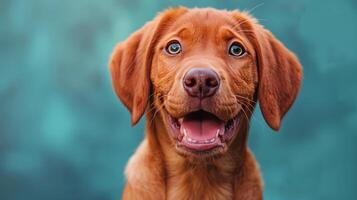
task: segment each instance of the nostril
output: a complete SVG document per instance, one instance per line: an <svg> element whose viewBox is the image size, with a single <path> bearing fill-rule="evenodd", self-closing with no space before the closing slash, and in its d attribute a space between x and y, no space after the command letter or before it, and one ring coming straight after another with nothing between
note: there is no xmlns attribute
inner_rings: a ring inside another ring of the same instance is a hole
<svg viewBox="0 0 357 200"><path fill-rule="evenodd" d="M196 79L194 78L189 78L185 79L185 85L188 87L194 87L196 84Z"/></svg>
<svg viewBox="0 0 357 200"><path fill-rule="evenodd" d="M218 82L217 79L213 78L209 78L207 79L206 80L206 86L214 88L214 87L218 86Z"/></svg>

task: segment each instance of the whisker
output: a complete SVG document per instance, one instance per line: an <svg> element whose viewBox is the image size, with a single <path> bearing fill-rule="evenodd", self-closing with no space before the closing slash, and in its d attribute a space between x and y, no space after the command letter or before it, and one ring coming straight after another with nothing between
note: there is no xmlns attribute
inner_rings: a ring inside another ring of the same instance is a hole
<svg viewBox="0 0 357 200"><path fill-rule="evenodd" d="M250 19L246 19L241 21L240 20L237 24L233 25L233 28L231 29L235 29L241 25L249 21L250 21ZM259 18L255 18L256 21L267 21L267 19Z"/></svg>
<svg viewBox="0 0 357 200"><path fill-rule="evenodd" d="M237 100L238 103L241 104L242 108L245 107L250 111L250 114L254 114L253 113L252 111L254 110L254 107L250 104L247 103L249 102L244 102L244 101Z"/></svg>
<svg viewBox="0 0 357 200"><path fill-rule="evenodd" d="M246 111L249 111L249 113L252 117L253 116L254 110L254 108L249 108L248 105L243 102L241 102L243 106L244 107L248 110Z"/></svg>
<svg viewBox="0 0 357 200"><path fill-rule="evenodd" d="M246 113L242 107L242 110L246 118L248 126L249 126L249 119Z"/></svg>
<svg viewBox="0 0 357 200"><path fill-rule="evenodd" d="M235 95L235 97L248 101L251 103L257 103L257 102L247 97L246 97L239 95Z"/></svg>
<svg viewBox="0 0 357 200"><path fill-rule="evenodd" d="M265 4L264 3L263 1L262 3L260 3L256 5L252 8L246 11L247 10L242 10L245 12L249 13L250 14L251 13L256 9Z"/></svg>
<svg viewBox="0 0 357 200"><path fill-rule="evenodd" d="M154 105L156 103L154 102L153 101L150 105L148 110L145 112L150 113L157 107Z"/></svg>
<svg viewBox="0 0 357 200"><path fill-rule="evenodd" d="M248 107L244 106L242 108L243 113L245 114L248 121L250 120L248 119L246 111L248 111L250 114L252 120L253 120L255 119L258 123L261 127L262 126L262 122L255 117L253 111L253 109L249 109ZM243 105L245 105L244 102ZM244 109L246 108L247 110ZM250 124L249 122L248 125Z"/></svg>
<svg viewBox="0 0 357 200"><path fill-rule="evenodd" d="M253 103L258 103L255 101L250 99L250 98L239 95L235 95L236 97L244 99L249 101Z"/></svg>
<svg viewBox="0 0 357 200"><path fill-rule="evenodd" d="M148 113L152 112L155 108L155 101L152 99L151 99L154 95L158 95L160 94L154 92L149 96L148 101L148 106L146 110L146 113Z"/></svg>
<svg viewBox="0 0 357 200"><path fill-rule="evenodd" d="M244 23L249 21L249 19L245 19L245 20L239 22L233 26L233 29L237 28L239 26Z"/></svg>
<svg viewBox="0 0 357 200"><path fill-rule="evenodd" d="M238 102L241 103L243 105L242 109L243 111L246 107L247 110L244 111L249 111L250 114L252 119L253 120L257 121L260 127L264 127L264 122L257 118L254 114L254 108L250 109L244 102Z"/></svg>
<svg viewBox="0 0 357 200"><path fill-rule="evenodd" d="M249 102L244 102L246 103L242 102L244 106L247 106L248 110L249 108L251 112L249 113L253 114L253 110L256 108L252 105L250 104L247 103ZM248 106L249 106L249 107L248 108Z"/></svg>
<svg viewBox="0 0 357 200"><path fill-rule="evenodd" d="M159 105L159 106L156 110L152 116L152 118L149 124L152 125L156 116L158 112L162 110L164 108L164 104L163 104Z"/></svg>
<svg viewBox="0 0 357 200"><path fill-rule="evenodd" d="M152 101L149 106L149 108L146 112L148 113L153 111L156 107L155 105L155 101ZM159 98L162 97L160 98L165 97L169 95L164 94L154 93L150 96L153 96L155 94L159 96Z"/></svg>

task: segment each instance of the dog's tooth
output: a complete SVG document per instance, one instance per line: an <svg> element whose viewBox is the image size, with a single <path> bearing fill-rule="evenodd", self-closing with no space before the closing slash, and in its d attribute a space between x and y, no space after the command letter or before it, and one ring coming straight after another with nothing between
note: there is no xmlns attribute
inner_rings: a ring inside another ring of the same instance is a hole
<svg viewBox="0 0 357 200"><path fill-rule="evenodd" d="M220 132L220 129L217 129L216 133L216 137L218 137Z"/></svg>
<svg viewBox="0 0 357 200"><path fill-rule="evenodd" d="M190 142L192 142L192 139L188 137L187 136L187 141Z"/></svg>
<svg viewBox="0 0 357 200"><path fill-rule="evenodd" d="M185 136L187 136L187 132L185 128L183 129L184 135Z"/></svg>
<svg viewBox="0 0 357 200"><path fill-rule="evenodd" d="M198 143L198 141L193 139L192 140L193 143Z"/></svg>
<svg viewBox="0 0 357 200"><path fill-rule="evenodd" d="M215 138L213 138L209 140L211 141L209 142L214 142L215 140Z"/></svg>

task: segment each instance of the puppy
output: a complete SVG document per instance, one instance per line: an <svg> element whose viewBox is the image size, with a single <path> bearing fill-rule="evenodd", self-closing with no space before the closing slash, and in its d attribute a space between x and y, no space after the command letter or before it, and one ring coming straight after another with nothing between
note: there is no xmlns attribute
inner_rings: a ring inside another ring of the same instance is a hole
<svg viewBox="0 0 357 200"><path fill-rule="evenodd" d="M217 199L262 200L262 183L258 165L253 155L247 146L249 123L255 105L259 100L261 110L267 124L274 130L278 130L282 119L293 103L298 93L302 77L302 69L296 56L291 52L249 14L238 10L230 11L207 8L189 9L181 7L163 11L158 16L115 47L110 60L110 68L114 89L118 97L131 113L131 122L134 126L146 112L146 133L145 138L129 161L125 172L127 180L122 199L152 199L156 200L167 199L171 200L186 199Z"/></svg>

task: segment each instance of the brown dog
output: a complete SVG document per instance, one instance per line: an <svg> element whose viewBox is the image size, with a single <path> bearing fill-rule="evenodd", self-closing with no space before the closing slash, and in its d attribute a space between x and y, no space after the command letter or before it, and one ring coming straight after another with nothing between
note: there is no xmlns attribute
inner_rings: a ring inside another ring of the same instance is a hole
<svg viewBox="0 0 357 200"><path fill-rule="evenodd" d="M283 117L295 100L300 86L302 71L298 59L268 31L258 24L256 20L247 13L236 11L224 11L212 9L189 9L182 7L166 10L115 48L110 61L110 68L115 92L131 113L131 121L134 126L146 111L146 137L128 163L126 170L127 183L123 193L123 199L152 199L156 200L167 199L236 199L255 200L262 199L262 183L258 166L254 157L247 146L247 140L250 117L258 99L265 120L272 129L278 130Z"/></svg>

